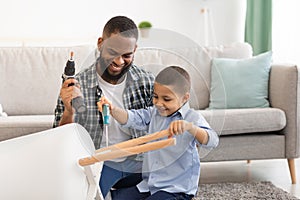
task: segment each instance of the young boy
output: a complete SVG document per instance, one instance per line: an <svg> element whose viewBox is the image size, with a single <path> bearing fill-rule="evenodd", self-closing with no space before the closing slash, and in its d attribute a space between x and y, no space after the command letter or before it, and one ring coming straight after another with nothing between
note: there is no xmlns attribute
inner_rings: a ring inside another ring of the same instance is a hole
<svg viewBox="0 0 300 200"><path fill-rule="evenodd" d="M132 127L152 133L166 129L169 129L170 136L176 136L176 145L162 149L149 152L144 155L143 168L143 181L136 186L122 189L112 194L113 199L132 199L162 200L169 199L191 199L196 194L200 175L200 160L198 155L197 144L207 148L213 148L217 146L219 141L218 136L210 127L202 115L189 107L188 101L190 97L190 93L191 83L189 75L184 69L176 66L170 66L161 71L157 76L154 83L153 102L154 106L145 109L131 110L126 110L116 107L108 100L104 96L98 103L98 109L102 111L102 104L109 104L112 117L114 117L121 125L121 127Z"/></svg>

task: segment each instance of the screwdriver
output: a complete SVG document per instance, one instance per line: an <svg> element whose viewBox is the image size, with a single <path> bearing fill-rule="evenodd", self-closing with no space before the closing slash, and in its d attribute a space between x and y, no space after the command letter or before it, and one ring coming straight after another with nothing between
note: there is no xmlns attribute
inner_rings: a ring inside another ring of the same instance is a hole
<svg viewBox="0 0 300 200"><path fill-rule="evenodd" d="M106 146L109 146L108 141L108 128L110 117L109 104L104 104L102 105L102 109L103 125L103 135L105 135L106 141Z"/></svg>

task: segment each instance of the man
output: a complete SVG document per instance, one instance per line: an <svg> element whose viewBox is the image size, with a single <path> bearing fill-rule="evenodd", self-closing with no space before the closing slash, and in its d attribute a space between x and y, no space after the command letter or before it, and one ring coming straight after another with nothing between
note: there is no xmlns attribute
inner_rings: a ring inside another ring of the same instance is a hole
<svg viewBox="0 0 300 200"><path fill-rule="evenodd" d="M97 44L100 55L94 64L76 75L76 79L69 79L64 82L61 87L60 94L55 111L55 119L53 127L75 122L81 124L89 133L94 142L96 149L105 146L106 142L105 137L103 137L103 122L101 113L97 110L97 103L101 96L106 96L111 99L116 104L127 109L135 109L144 108L152 105L152 96L154 76L137 67L133 63L134 57L134 53L137 47L138 31L134 22L129 18L122 16L117 16L110 19L106 24L103 30L102 37L99 38ZM135 185L141 181L141 159L135 156L105 162L101 173L100 186L104 198L111 188L127 187L133 185ZM108 141L109 145L120 142L143 135L145 133L130 129L120 129L116 121L112 119L109 128L109 136ZM87 108L85 112L78 114L72 106L72 99L77 97L83 97ZM68 86L73 83L75 86Z"/></svg>

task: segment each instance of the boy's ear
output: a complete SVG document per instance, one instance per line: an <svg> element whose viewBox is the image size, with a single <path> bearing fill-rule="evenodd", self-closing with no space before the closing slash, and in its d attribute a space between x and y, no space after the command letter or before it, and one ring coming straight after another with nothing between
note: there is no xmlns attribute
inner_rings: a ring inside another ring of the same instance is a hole
<svg viewBox="0 0 300 200"><path fill-rule="evenodd" d="M138 46L137 45L136 43L134 50L134 52L135 52Z"/></svg>
<svg viewBox="0 0 300 200"><path fill-rule="evenodd" d="M184 102L184 103L188 101L190 97L190 93L188 91L184 96L183 98Z"/></svg>

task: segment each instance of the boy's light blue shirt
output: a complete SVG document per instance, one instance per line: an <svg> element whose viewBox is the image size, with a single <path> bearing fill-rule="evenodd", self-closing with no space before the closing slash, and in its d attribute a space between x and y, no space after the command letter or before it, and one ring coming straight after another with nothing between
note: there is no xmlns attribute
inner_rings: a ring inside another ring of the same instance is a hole
<svg viewBox="0 0 300 200"><path fill-rule="evenodd" d="M158 150L145 153L143 164L143 181L139 184L137 186L140 192L146 192L150 191L152 194L160 190L172 193L185 193L191 195L195 195L198 187L198 183L200 175L200 161L196 145L198 144L206 148L213 148L217 146L219 141L218 135L210 127L202 115L189 107L187 102L182 108L172 115L168 117L164 117L160 115L155 107L150 107L146 109L132 110L128 110L128 122L121 127L131 127L142 130L146 130L148 133L152 133L167 129L172 121L179 120L185 120L205 129L209 135L209 139L207 145L201 145L188 131L176 136L176 145Z"/></svg>

